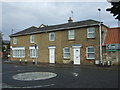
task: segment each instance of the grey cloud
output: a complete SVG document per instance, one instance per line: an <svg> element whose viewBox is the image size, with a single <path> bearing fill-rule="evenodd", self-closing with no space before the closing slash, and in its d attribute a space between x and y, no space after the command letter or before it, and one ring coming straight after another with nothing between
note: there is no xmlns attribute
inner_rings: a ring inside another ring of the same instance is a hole
<svg viewBox="0 0 120 90"><path fill-rule="evenodd" d="M97 9L100 8L102 9L101 14L103 22L107 25L111 26L116 26L117 22L112 15L111 16L109 12L106 11L107 6L108 7L110 7L110 4L107 2L100 3L88 2L62 2L43 2L45 3L39 2L24 2L26 3L20 2L22 3L18 2L15 3L11 2L7 3L9 2L2 4L2 24L2 29L5 36L4 35L4 39L9 39L8 35L11 34L11 30L14 29L14 32L17 32L27 28L31 26L35 26L37 27L41 24L53 25L56 24L66 23L69 16L70 18L71 14L71 10L73 10L74 14L73 15L73 19L74 21L78 21L88 19L92 19L99 20L98 13Z"/></svg>

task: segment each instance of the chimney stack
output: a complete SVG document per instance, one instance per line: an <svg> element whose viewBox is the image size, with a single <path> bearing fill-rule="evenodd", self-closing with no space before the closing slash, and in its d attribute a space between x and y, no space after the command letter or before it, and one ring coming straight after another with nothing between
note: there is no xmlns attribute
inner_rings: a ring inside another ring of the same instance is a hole
<svg viewBox="0 0 120 90"><path fill-rule="evenodd" d="M70 18L69 16L68 23L72 23L73 21L71 17Z"/></svg>

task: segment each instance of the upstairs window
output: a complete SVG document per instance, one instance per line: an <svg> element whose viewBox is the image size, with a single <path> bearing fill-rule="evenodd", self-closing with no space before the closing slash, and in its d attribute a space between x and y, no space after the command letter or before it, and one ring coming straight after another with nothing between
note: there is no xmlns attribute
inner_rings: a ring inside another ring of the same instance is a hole
<svg viewBox="0 0 120 90"><path fill-rule="evenodd" d="M92 46L88 47L86 49L87 56L87 59L95 59L95 48Z"/></svg>
<svg viewBox="0 0 120 90"><path fill-rule="evenodd" d="M15 36L13 39L13 44L17 44L17 38Z"/></svg>
<svg viewBox="0 0 120 90"><path fill-rule="evenodd" d="M76 32L73 30L69 30L68 33L68 39L71 40L75 39L74 33Z"/></svg>
<svg viewBox="0 0 120 90"><path fill-rule="evenodd" d="M55 34L56 33L52 32L50 33L49 34L49 41L54 41L55 39Z"/></svg>
<svg viewBox="0 0 120 90"><path fill-rule="evenodd" d="M70 59L70 48L66 47L63 49L64 59Z"/></svg>
<svg viewBox="0 0 120 90"><path fill-rule="evenodd" d="M87 38L95 38L95 28L93 27L89 27L91 28L87 28Z"/></svg>
<svg viewBox="0 0 120 90"><path fill-rule="evenodd" d="M34 43L35 41L35 37L36 36L32 35L30 37L30 43Z"/></svg>

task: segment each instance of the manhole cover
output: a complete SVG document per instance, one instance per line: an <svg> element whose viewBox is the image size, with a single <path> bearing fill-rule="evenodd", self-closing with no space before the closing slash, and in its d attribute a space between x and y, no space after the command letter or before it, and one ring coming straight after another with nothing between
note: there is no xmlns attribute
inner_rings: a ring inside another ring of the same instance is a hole
<svg viewBox="0 0 120 90"><path fill-rule="evenodd" d="M57 76L57 74L50 72L28 72L26 73L20 73L16 75L13 76L13 79L18 80L24 81L28 81L41 80L49 79Z"/></svg>

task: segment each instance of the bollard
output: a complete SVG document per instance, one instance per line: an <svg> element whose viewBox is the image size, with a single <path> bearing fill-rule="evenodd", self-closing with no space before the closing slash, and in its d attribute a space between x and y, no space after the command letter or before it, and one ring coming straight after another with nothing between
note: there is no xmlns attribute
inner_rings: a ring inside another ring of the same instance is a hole
<svg viewBox="0 0 120 90"><path fill-rule="evenodd" d="M35 60L33 60L33 64L35 64Z"/></svg>
<svg viewBox="0 0 120 90"><path fill-rule="evenodd" d="M107 62L107 66L110 67L111 65L111 61L108 60Z"/></svg>
<svg viewBox="0 0 120 90"><path fill-rule="evenodd" d="M21 63L21 58L19 61L20 65Z"/></svg>
<svg viewBox="0 0 120 90"><path fill-rule="evenodd" d="M27 64L27 59L25 59L25 64Z"/></svg>
<svg viewBox="0 0 120 90"><path fill-rule="evenodd" d="M35 63L37 64L37 59Z"/></svg>

